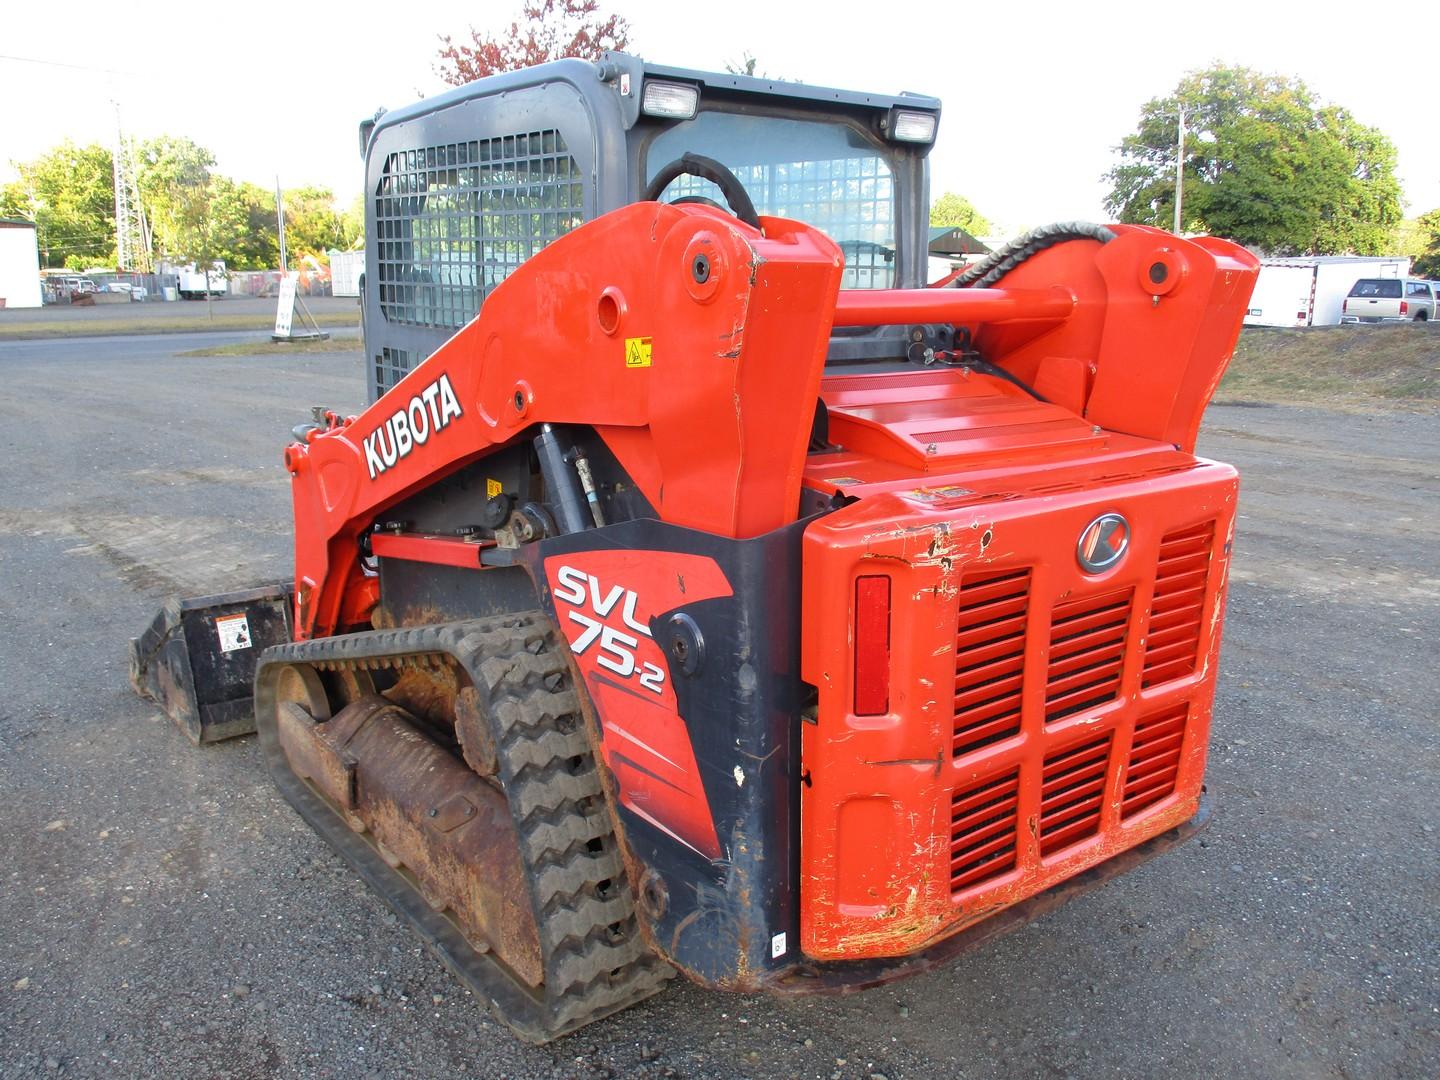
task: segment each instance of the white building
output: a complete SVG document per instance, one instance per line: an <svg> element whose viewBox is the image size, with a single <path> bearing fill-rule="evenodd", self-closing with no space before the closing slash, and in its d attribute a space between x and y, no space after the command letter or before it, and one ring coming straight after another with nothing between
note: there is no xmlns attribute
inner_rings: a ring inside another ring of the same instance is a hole
<svg viewBox="0 0 1440 1080"><path fill-rule="evenodd" d="M1298 327L1339 325L1343 301L1357 280L1364 278L1399 278L1409 275L1410 257L1306 256L1293 258L1262 260L1261 270L1243 322L1248 326Z"/></svg>
<svg viewBox="0 0 1440 1080"><path fill-rule="evenodd" d="M42 303L37 232L34 223L20 219L0 218L0 307L17 308L41 307Z"/></svg>

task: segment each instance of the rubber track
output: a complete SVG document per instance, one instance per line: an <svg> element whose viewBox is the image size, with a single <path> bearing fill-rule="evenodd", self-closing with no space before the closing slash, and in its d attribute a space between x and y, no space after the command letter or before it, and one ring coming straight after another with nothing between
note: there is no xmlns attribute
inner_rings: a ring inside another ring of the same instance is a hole
<svg viewBox="0 0 1440 1080"><path fill-rule="evenodd" d="M560 638L544 613L535 612L443 625L368 632L277 646L265 652L257 679L257 711L261 703L265 669L298 662L326 668L395 666L397 662L427 664L446 656L464 669L479 695L483 713L494 719L500 786L507 796L519 838L541 942L545 976L540 993L515 981L505 994L492 985L476 987L477 969L490 968L481 981L508 977L504 969L474 952L471 962L451 965L491 1004L497 1017L530 1041L545 1042L656 994L675 972L646 946L638 928L633 902ZM531 1002L515 1009L516 989ZM456 958L436 948L448 962Z"/></svg>

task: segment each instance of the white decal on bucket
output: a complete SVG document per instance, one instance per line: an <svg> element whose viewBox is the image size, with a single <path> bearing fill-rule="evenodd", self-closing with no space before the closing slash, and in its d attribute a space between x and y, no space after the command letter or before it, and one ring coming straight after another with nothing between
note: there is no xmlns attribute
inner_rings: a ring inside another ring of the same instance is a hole
<svg viewBox="0 0 1440 1080"><path fill-rule="evenodd" d="M787 950L787 936L786 932L780 932L773 936L771 942L771 950L772 958L778 958L784 955Z"/></svg>
<svg viewBox="0 0 1440 1080"><path fill-rule="evenodd" d="M252 643L247 616L242 613L217 617L215 622L222 654L252 647Z"/></svg>

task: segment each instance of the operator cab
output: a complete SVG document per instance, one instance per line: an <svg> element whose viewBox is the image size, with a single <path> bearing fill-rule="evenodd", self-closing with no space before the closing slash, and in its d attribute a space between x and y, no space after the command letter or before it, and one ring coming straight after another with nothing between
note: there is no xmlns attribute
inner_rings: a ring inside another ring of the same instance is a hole
<svg viewBox="0 0 1440 1080"><path fill-rule="evenodd" d="M918 95L883 96L655 65L625 54L609 53L597 64L572 59L487 78L361 124L361 144L366 162L367 267L362 291L371 401L377 398L475 316L488 293L535 252L585 221L649 196L668 202L701 200L733 211L716 181L685 172L650 191L662 171L688 154L716 160L738 179L758 215L798 219L826 232L845 253L845 289L915 288L925 285L928 187L926 160L938 126L940 102ZM831 364L904 363L915 327L836 328L829 349ZM946 347L945 329L927 326L920 331L927 344Z"/></svg>

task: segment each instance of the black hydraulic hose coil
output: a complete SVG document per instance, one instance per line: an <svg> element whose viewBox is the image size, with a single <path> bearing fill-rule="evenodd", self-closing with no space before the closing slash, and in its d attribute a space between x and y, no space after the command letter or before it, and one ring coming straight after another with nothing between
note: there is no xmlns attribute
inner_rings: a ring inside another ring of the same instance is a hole
<svg viewBox="0 0 1440 1080"><path fill-rule="evenodd" d="M960 274L950 287L963 288L973 287L980 288L992 286L1017 266L1047 248L1066 241L1080 239L1092 239L1104 244L1115 238L1115 233L1107 227L1083 221L1071 221L1055 223L1035 228L1006 244Z"/></svg>

